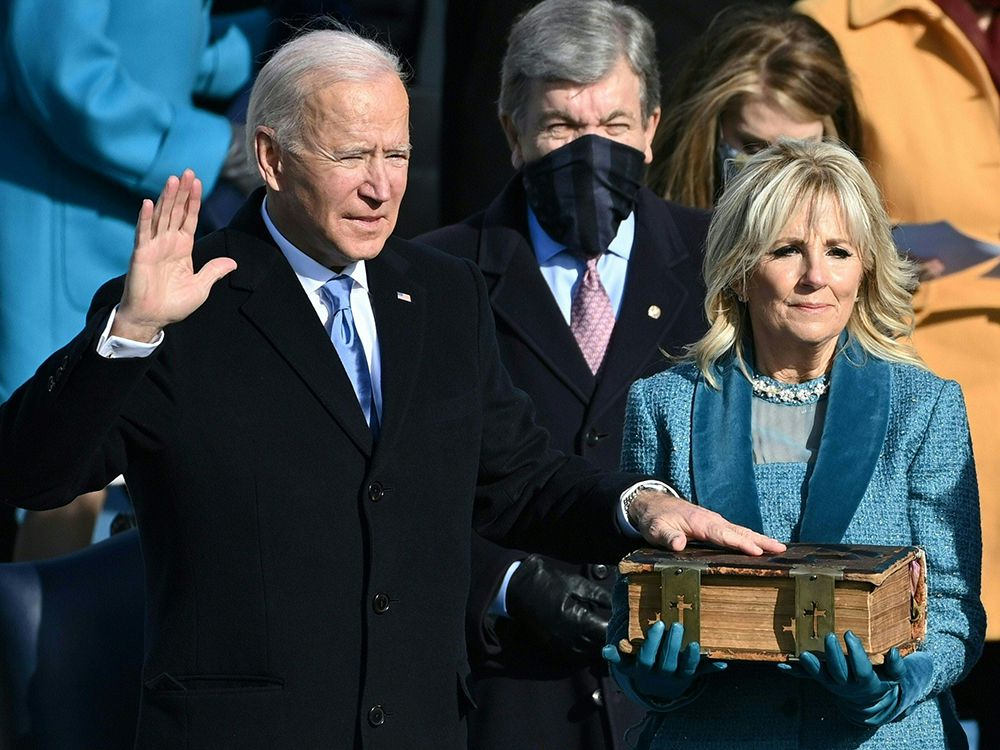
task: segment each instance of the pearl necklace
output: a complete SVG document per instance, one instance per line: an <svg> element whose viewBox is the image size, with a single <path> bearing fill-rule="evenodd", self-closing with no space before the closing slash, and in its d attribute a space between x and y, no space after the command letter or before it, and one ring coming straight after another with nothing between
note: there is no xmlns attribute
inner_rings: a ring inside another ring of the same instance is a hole
<svg viewBox="0 0 1000 750"><path fill-rule="evenodd" d="M829 389L829 374L825 374L819 378L803 383L794 384L786 383L764 376L756 376L751 379L753 394L765 400L773 403L802 405L816 403Z"/></svg>

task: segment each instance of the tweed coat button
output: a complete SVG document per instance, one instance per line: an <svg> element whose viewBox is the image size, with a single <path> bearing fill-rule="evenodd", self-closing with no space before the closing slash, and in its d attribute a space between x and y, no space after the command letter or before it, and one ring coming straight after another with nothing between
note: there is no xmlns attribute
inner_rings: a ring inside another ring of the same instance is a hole
<svg viewBox="0 0 1000 750"><path fill-rule="evenodd" d="M386 713L381 705L374 705L369 709L367 718L370 725L376 727L383 725L385 723Z"/></svg>
<svg viewBox="0 0 1000 750"><path fill-rule="evenodd" d="M598 580L603 580L607 578L609 573L608 566L603 564L593 564L590 570L592 577Z"/></svg>
<svg viewBox="0 0 1000 750"><path fill-rule="evenodd" d="M390 600L388 595L384 593L378 593L373 597L372 604L373 610L378 614L383 614L389 611L390 605Z"/></svg>
<svg viewBox="0 0 1000 750"><path fill-rule="evenodd" d="M369 484L368 489L368 497L371 502L379 502L384 497L385 491L383 485L379 482L376 481Z"/></svg>

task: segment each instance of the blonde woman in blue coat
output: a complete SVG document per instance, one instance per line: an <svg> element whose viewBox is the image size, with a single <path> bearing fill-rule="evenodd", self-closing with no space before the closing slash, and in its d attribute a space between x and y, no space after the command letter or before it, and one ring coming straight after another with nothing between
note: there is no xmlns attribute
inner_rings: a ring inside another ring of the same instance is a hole
<svg viewBox="0 0 1000 750"><path fill-rule="evenodd" d="M627 411L622 468L660 476L696 503L719 512L732 521L789 542L918 545L926 550L929 571L928 636L920 651L903 658L891 651L884 666L873 667L854 634L828 637L822 659L806 653L796 665L712 662L699 658L697 643L680 652L681 626L655 625L637 657L624 656L611 644L604 650L623 689L650 709L639 747L712 749L951 748L965 745L949 691L979 657L986 622L980 599L980 534L977 489L964 403L959 386L930 374L908 342L913 271L896 253L879 193L862 165L849 151L835 144L782 141L752 158L721 198L709 232L705 268L709 332L691 348L686 362L632 386ZM618 581L608 643L615 644L625 633L627 606L624 583Z"/></svg>
<svg viewBox="0 0 1000 750"><path fill-rule="evenodd" d="M233 96L250 78L252 61L251 38L240 26L228 26L212 37L209 0L63 0L52 4L31 0L0 1L0 229L0 402L31 375L46 356L72 338L82 325L93 293L108 278L126 272L132 246L136 207L142 198L156 196L168 176L192 167L210 193L233 145L233 130L227 118L196 106L193 96L224 99Z"/></svg>

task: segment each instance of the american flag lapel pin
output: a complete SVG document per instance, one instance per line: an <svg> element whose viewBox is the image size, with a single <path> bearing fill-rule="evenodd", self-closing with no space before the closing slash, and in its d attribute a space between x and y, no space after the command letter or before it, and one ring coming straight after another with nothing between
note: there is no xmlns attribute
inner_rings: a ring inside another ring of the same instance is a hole
<svg viewBox="0 0 1000 750"><path fill-rule="evenodd" d="M413 301L410 294L405 292L397 291L397 299L409 303Z"/></svg>

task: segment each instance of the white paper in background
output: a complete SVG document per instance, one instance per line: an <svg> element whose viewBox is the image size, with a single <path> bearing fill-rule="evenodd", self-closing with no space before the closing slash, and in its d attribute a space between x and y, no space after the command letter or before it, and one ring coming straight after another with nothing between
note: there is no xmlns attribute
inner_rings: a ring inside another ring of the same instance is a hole
<svg viewBox="0 0 1000 750"><path fill-rule="evenodd" d="M1000 246L975 239L963 234L946 221L926 224L902 224L893 229L893 237L899 251L920 260L939 259L944 265L944 274L954 273L994 258L1000 257ZM1000 275L996 268L986 275Z"/></svg>

